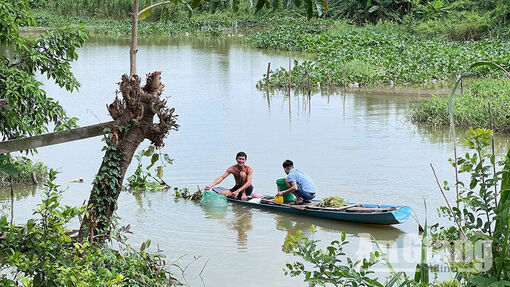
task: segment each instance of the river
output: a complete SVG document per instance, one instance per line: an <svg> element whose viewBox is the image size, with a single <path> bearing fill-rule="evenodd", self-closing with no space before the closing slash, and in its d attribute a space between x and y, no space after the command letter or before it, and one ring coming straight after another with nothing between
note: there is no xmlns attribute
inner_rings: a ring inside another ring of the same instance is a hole
<svg viewBox="0 0 510 287"><path fill-rule="evenodd" d="M308 94L258 91L255 86L271 62L271 67L288 66L289 54L261 51L237 44L230 38L181 38L155 42L140 41L138 56L138 73L142 75L154 71L161 71L169 106L175 107L180 127L179 131L170 133L161 152L169 154L175 162L164 169L164 180L173 187L186 187L193 191L208 184L235 162L235 153L245 151L248 156L247 164L254 168L253 184L257 193L275 193L275 179L285 177L281 164L288 158L313 178L319 190L318 198L337 194L351 202L411 205L422 225L427 216L429 223L438 221L436 209L444 203L429 165L433 164L440 178L453 182L453 171L447 160L453 154L447 130L418 127L409 122L410 106L430 95L430 90L410 90L404 93L394 89L375 90L353 89ZM176 276L191 286L306 286L302 279L285 276L282 267L299 259L281 251L285 237L299 229L325 244L340 237L340 232L345 231L350 244L345 247L348 255L355 259L375 241L366 238L368 233L395 255L394 259L403 266L414 266L414 262L405 262L403 253L410 248L406 240L418 231L416 221L411 217L407 223L392 227L352 224L265 211L232 205L223 210L206 210L192 202L175 199L171 190L133 194L125 192L119 197L117 213L122 225L131 224L130 242L135 246L150 238L153 251L159 247L168 257L167 262L175 262L185 269L184 273L175 268ZM120 77L129 70L129 45L126 41L90 40L79 52L79 60L73 64L72 70L82 86L79 91L70 95L41 77L50 96L58 99L70 115L79 118L79 126L111 120L104 105L113 101ZM57 180L64 190L63 204L80 205L88 198L93 178L101 162L103 141L98 137L42 148L34 157L61 171ZM21 223L31 216L31 211L40 201L41 191L25 189L18 192L14 205L15 222ZM4 213L9 213L7 193L2 199ZM498 139L498 146L507 147L507 137ZM221 186L233 186L233 179L229 177ZM84 178L84 183L69 183L75 178ZM318 229L313 235L309 228L313 225ZM140 146L147 147L148 141Z"/></svg>

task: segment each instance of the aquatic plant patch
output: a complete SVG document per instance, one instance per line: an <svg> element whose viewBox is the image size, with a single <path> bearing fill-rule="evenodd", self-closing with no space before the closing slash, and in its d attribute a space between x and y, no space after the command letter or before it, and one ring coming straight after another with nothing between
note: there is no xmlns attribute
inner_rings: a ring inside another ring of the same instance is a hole
<svg viewBox="0 0 510 287"><path fill-rule="evenodd" d="M336 29L330 29L319 34L308 33L298 25L281 25L267 31L254 33L247 37L248 42L259 48L266 49L306 52L315 54L314 60L310 62L304 62L294 66L292 70L292 87L305 87L311 79L312 85L317 86L331 85L340 86L356 82L363 85L423 83L448 80L467 68L472 63L478 61L490 61L507 68L510 67L510 42L505 42L493 40L484 40L476 42L454 42L435 39L426 39L400 31L379 30L371 27L348 27L342 26ZM269 82L261 80L258 85L280 88L289 86L287 66L270 72ZM493 75L494 71L484 68L480 68L476 71L476 75ZM301 70L307 70L304 76Z"/></svg>
<svg viewBox="0 0 510 287"><path fill-rule="evenodd" d="M455 126L461 127L490 128L490 119L488 111L488 101L490 101L494 124L494 128L496 132L510 133L510 119L508 115L510 108L510 80L506 79L481 79L473 82L467 91L462 95L457 95L452 99L453 107ZM412 107L411 121L418 123L423 123L431 125L449 125L448 98L432 96L433 97Z"/></svg>

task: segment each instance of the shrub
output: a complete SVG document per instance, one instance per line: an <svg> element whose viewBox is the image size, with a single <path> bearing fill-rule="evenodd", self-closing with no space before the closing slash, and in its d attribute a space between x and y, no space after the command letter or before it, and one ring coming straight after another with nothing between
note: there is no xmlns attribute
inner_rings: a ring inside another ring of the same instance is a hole
<svg viewBox="0 0 510 287"><path fill-rule="evenodd" d="M1 286L17 286L21 283L25 286L167 286L175 282L168 271L162 254L147 251L151 241L146 241L138 251L126 243L126 238L121 231L129 232L129 227L119 229L112 233L115 238L104 244L81 242L70 236L71 231L67 226L73 218L86 212L86 206L78 207L60 206L61 193L53 182L57 173L51 169L42 202L34 212L37 217L28 220L26 224L19 226L9 225L6 215L0 218L0 233L3 237L0 241L0 268L11 271L1 273L0 278ZM114 242L119 244L119 251L111 247Z"/></svg>

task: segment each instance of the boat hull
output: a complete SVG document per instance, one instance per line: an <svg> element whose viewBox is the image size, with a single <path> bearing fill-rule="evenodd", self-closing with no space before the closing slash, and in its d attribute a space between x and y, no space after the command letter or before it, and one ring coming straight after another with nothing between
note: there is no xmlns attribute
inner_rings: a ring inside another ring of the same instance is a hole
<svg viewBox="0 0 510 287"><path fill-rule="evenodd" d="M395 207L396 209L391 211L381 212L364 213L341 211L331 211L312 209L300 209L288 206L237 200L228 197L228 201L238 204L269 210L281 211L296 214L321 218L345 221L350 222L387 225L405 223L411 214L411 206L382 205L368 204L362 204L361 207L376 208L388 208Z"/></svg>

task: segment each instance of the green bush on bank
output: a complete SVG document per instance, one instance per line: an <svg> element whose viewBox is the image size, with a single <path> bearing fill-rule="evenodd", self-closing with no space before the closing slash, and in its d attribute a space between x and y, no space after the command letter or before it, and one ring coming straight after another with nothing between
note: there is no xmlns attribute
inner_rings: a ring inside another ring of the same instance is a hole
<svg viewBox="0 0 510 287"><path fill-rule="evenodd" d="M509 115L510 107L510 80L506 79L481 79L473 82L464 94L454 96L452 103L454 115L455 125L459 127L490 128L490 120L488 112L488 101L490 101L494 124L494 128L496 132L510 133L510 119ZM413 107L411 118L415 123L424 123L432 125L449 125L448 97L437 97L433 97Z"/></svg>

